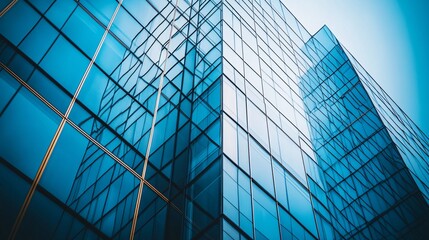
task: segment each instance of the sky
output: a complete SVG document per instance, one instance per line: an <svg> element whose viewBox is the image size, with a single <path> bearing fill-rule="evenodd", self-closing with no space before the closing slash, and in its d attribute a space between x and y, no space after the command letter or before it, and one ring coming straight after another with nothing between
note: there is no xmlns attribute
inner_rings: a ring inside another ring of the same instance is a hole
<svg viewBox="0 0 429 240"><path fill-rule="evenodd" d="M337 38L351 53L392 98L425 133L429 136L429 59L429 13L429 1L425 0L282 0L285 4L312 35L325 24L330 28Z"/></svg>

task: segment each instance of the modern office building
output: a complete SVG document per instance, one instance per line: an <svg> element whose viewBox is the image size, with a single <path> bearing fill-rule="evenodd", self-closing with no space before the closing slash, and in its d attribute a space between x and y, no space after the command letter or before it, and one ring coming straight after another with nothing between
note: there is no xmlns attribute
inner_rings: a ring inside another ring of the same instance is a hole
<svg viewBox="0 0 429 240"><path fill-rule="evenodd" d="M311 36L280 0L37 0L8 0L0 2L0 239L397 239L428 239L429 232L429 139L405 114L340 43L326 26Z"/></svg>

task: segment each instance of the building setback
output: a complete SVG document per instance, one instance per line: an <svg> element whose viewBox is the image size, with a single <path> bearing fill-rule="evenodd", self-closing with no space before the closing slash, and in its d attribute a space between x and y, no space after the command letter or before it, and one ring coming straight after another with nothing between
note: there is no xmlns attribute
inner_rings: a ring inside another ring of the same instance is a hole
<svg viewBox="0 0 429 240"><path fill-rule="evenodd" d="M0 2L0 239L398 239L429 239L429 139L392 100L325 26L311 36L280 0L105 0L17 1Z"/></svg>

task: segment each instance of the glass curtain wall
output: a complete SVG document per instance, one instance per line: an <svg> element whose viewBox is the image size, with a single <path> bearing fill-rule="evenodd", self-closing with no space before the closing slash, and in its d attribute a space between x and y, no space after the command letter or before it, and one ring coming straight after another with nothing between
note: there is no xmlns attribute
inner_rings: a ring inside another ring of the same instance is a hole
<svg viewBox="0 0 429 240"><path fill-rule="evenodd" d="M312 239L377 238L396 236L417 236L425 233L428 222L428 139L382 90L325 26L312 37L280 0L64 0L58 1L14 0L0 4L0 238L81 239Z"/></svg>
<svg viewBox="0 0 429 240"><path fill-rule="evenodd" d="M29 236L40 239L65 238L105 239L194 237L218 238L220 206L220 165L221 125L220 120L221 28L220 1L139 1L135 0L117 1L66 1L18 1L0 17L1 97L0 106L1 238L25 238Z"/></svg>

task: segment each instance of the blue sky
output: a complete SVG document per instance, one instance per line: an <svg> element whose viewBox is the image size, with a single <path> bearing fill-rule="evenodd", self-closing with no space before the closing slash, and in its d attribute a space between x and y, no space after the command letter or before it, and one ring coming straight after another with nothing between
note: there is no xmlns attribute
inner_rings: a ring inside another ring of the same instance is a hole
<svg viewBox="0 0 429 240"><path fill-rule="evenodd" d="M315 33L324 23L330 28L340 41L356 58L373 77L395 101L416 123L428 136L429 134L429 67L428 63L429 51L429 1L420 0L295 0L283 0L286 5L304 26L308 29L310 33Z"/></svg>

